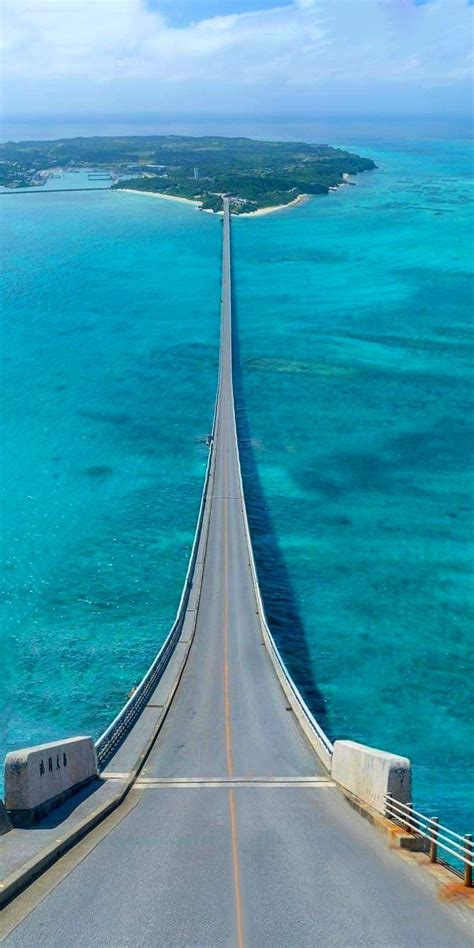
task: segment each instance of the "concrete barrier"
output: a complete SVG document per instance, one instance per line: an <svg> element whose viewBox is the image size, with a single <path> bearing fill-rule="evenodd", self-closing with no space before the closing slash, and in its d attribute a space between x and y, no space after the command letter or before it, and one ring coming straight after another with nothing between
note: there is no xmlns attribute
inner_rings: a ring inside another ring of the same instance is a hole
<svg viewBox="0 0 474 948"><path fill-rule="evenodd" d="M405 803L411 803L411 765L408 758L394 755L356 742L339 740L334 743L331 771L333 779L357 798L372 807L380 813L385 814L385 795L391 793L396 800Z"/></svg>
<svg viewBox="0 0 474 948"><path fill-rule="evenodd" d="M35 820L60 803L73 792L94 778L97 773L97 760L95 747L92 737L77 737L66 740L23 749L7 754L5 761L5 806L14 825L19 826L31 825Z"/></svg>
<svg viewBox="0 0 474 948"><path fill-rule="evenodd" d="M0 801L0 836L5 834L12 829L12 825L9 817L4 805L3 801Z"/></svg>

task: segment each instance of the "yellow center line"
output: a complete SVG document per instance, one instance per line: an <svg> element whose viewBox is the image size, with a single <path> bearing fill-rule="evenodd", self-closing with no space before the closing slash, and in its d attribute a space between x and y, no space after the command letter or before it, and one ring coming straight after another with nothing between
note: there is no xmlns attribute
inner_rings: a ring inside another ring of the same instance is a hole
<svg viewBox="0 0 474 948"><path fill-rule="evenodd" d="M224 499L224 520L223 531L224 539L224 679L225 726L226 742L227 774L229 778L233 776L232 728L229 683L228 643L229 635L229 610L228 577L229 554L228 545L228 501ZM242 900L241 893L237 819L235 799L233 790L229 789L229 806L231 834L235 908L236 914L237 944L239 948L244 948ZM226 498L228 493L227 449L228 445L224 443L224 462L223 467L224 475L224 498Z"/></svg>
<svg viewBox="0 0 474 948"><path fill-rule="evenodd" d="M234 874L234 888L236 915L237 939L238 948L244 948L243 924L242 909L242 902L240 880L240 867L238 843L237 819L234 792L229 789L229 803L232 843L233 870Z"/></svg>
<svg viewBox="0 0 474 948"><path fill-rule="evenodd" d="M227 769L227 776L231 777L233 773L232 728L229 689L228 644L229 613L228 590L228 506L224 498L224 691L225 714L226 747ZM224 455L224 497L225 498L227 494L227 453L225 450Z"/></svg>

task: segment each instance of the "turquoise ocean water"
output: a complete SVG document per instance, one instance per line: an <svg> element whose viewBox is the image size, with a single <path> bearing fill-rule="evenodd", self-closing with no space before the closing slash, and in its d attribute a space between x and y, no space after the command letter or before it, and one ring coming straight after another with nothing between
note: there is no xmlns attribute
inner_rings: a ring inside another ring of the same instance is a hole
<svg viewBox="0 0 474 948"><path fill-rule="evenodd" d="M234 271L240 367L237 381L240 430L254 541L269 617L286 660L331 738L348 737L411 756L415 766L415 802L462 832L472 830L472 725L470 706L473 593L469 538L472 533L472 404L469 377L472 348L472 199L469 143L459 140L393 142L365 140L345 143L375 160L380 169L329 195L268 217L234 221ZM216 381L220 263L220 224L186 206L137 195L95 192L0 198L3 235L2 346L3 439L2 502L3 659L5 695L1 751L74 733L101 733L142 675L167 632L177 606L191 544L206 459L204 439L210 425Z"/></svg>

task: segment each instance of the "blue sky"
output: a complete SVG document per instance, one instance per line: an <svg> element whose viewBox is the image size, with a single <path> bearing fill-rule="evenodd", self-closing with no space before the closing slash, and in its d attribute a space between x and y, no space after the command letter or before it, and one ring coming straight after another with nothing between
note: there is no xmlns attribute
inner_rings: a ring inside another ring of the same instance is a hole
<svg viewBox="0 0 474 948"><path fill-rule="evenodd" d="M145 4L150 10L164 12L171 23L176 26L184 26L190 23L203 20L228 13L245 13L285 6L285 3L271 0L146 0ZM427 0L417 0L417 2L427 2Z"/></svg>
<svg viewBox="0 0 474 948"><path fill-rule="evenodd" d="M471 109L472 3L467 0L289 0L285 4L274 0L2 0L2 109L5 115L144 114L182 115L335 114L467 113Z"/></svg>

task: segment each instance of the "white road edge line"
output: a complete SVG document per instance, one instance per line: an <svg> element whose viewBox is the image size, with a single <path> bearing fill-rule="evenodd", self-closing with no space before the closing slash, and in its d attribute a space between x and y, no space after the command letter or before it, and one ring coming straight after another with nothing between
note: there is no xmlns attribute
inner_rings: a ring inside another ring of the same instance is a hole
<svg viewBox="0 0 474 948"><path fill-rule="evenodd" d="M336 783L328 779L303 780L270 778L271 779L259 778L253 779L249 778L243 779L204 779L188 780L139 778L134 785L138 789L196 789L203 788L226 789L255 788L324 789L337 787Z"/></svg>

